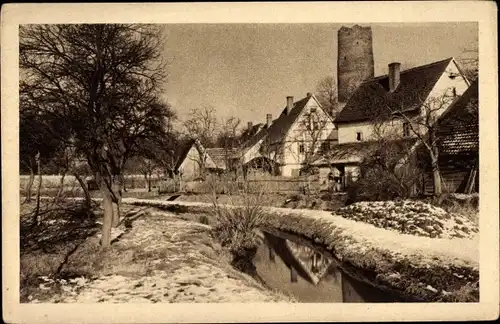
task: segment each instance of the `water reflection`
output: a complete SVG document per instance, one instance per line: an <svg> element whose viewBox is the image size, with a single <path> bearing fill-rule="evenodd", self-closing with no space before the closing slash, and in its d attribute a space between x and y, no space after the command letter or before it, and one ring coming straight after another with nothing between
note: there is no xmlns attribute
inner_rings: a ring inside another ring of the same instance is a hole
<svg viewBox="0 0 500 324"><path fill-rule="evenodd" d="M371 286L353 279L340 271L334 259L309 247L270 233L264 232L263 244L259 247L255 256L254 262L258 276L270 287L278 290L285 294L294 296L300 302L398 302L397 298Z"/></svg>

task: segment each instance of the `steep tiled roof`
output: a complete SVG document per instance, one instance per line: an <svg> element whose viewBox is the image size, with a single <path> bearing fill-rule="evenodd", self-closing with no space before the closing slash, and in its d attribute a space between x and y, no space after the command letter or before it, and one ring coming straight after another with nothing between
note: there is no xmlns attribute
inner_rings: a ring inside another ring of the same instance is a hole
<svg viewBox="0 0 500 324"><path fill-rule="evenodd" d="M243 143L241 151L235 153L240 157L242 156L262 139L267 136L268 132L267 126L266 128L264 124L264 126L260 128L258 132L251 137L244 143Z"/></svg>
<svg viewBox="0 0 500 324"><path fill-rule="evenodd" d="M440 118L438 130L438 138L440 138L440 152L446 154L454 155L461 154L477 153L479 149L479 131L478 108L478 85L475 81L448 109Z"/></svg>
<svg viewBox="0 0 500 324"><path fill-rule="evenodd" d="M306 97L294 103L294 105L290 112L286 115L286 106L282 111L280 115L272 124L268 131L268 139L270 144L281 142L293 124L297 119L311 97Z"/></svg>
<svg viewBox="0 0 500 324"><path fill-rule="evenodd" d="M185 140L178 146L176 151L175 153L178 158L175 166L175 170L177 170L185 159L190 150L193 146L194 144L194 140L188 139L190 140Z"/></svg>
<svg viewBox="0 0 500 324"><path fill-rule="evenodd" d="M336 117L335 122L339 123L367 121L375 117L382 118L386 118L390 116L390 112L386 105L398 109L404 108L407 111L417 110L421 107L421 102L426 99L440 77L453 58L449 58L444 60L406 70L400 72L400 81L399 85L394 92L389 92L389 79L388 75L377 77L363 82L353 94L346 105Z"/></svg>
<svg viewBox="0 0 500 324"><path fill-rule="evenodd" d="M222 169L226 169L226 161L231 158L231 156L235 153L235 149L215 148L206 148L206 152L211 159L215 163L215 168ZM209 165L208 168L214 167L214 166Z"/></svg>
<svg viewBox="0 0 500 324"><path fill-rule="evenodd" d="M375 152L381 145L379 141L368 141L364 142L360 142L341 144L333 146L327 153L317 157L317 158L313 165L327 165L335 163L341 164L348 163L358 163L362 162L363 157ZM400 149L402 154L414 144L416 143L417 139L413 138L392 141L390 142Z"/></svg>
<svg viewBox="0 0 500 324"><path fill-rule="evenodd" d="M259 124L254 125L250 128L245 129L242 133L240 137L240 142L244 144L244 146L246 146L245 144L250 140L252 139L254 135L255 135L265 126L263 123L259 123Z"/></svg>

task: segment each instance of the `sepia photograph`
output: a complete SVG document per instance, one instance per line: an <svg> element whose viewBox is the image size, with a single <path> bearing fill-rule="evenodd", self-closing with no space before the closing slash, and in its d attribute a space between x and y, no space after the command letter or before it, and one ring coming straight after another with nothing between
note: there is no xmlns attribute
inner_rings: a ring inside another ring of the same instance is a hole
<svg viewBox="0 0 500 324"><path fill-rule="evenodd" d="M149 304L173 304L188 312L208 304L221 312L231 304L265 305L268 313L280 305L344 309L356 305L412 306L416 315L424 303L466 308L488 301L486 318L498 317L498 254L498 150L496 129L490 129L491 139L483 137L483 120L498 126L495 52L485 52L480 35L496 31L496 21L477 18L428 21L393 21L353 15L353 19L296 21L284 19L260 22L253 16L247 21L159 21L155 19L95 21L18 21L14 27L13 81L2 71L2 186L11 178L6 193L11 213L2 212L3 232L13 228L5 238L15 245L16 266L11 269L17 307L133 305L147 312ZM485 265L481 250L485 243L493 248L490 267ZM182 323L191 319L184 312L174 320ZM285 319L261 313L260 320ZM483 6L483 12L494 12L494 6ZM15 95L15 106L3 98ZM483 282L485 272L497 277ZM341 320L330 313L323 320ZM146 320L131 316L129 323ZM497 186L485 196L486 186ZM160 323L174 319L160 316ZM287 320L308 320L301 316Z"/></svg>

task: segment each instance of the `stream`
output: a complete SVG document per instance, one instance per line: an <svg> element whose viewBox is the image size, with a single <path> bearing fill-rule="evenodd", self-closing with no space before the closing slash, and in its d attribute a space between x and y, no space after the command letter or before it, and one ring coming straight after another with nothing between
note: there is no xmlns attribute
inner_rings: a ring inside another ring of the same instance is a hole
<svg viewBox="0 0 500 324"><path fill-rule="evenodd" d="M274 289L286 295L293 296L298 302L311 303L329 302L327 303L352 302L356 303L365 302L399 302L404 301L400 297L364 282L357 280L343 272L339 267L337 261L331 256L312 247L291 239L289 234L271 233L263 230L262 243L258 248L253 260L256 271L254 275L269 288Z"/></svg>

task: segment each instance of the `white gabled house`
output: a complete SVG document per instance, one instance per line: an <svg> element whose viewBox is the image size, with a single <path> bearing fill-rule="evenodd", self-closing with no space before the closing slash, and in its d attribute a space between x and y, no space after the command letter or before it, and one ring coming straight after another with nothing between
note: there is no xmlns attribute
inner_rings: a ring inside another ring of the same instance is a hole
<svg viewBox="0 0 500 324"><path fill-rule="evenodd" d="M434 113L436 117L446 111L448 107L466 91L470 84L453 57L437 62L400 71L400 63L389 63L389 74L366 80L357 88L335 120L335 124L338 130L338 144L328 154L318 157L315 162L316 166L333 167L335 175L342 180L348 173L355 179L359 173L359 164L364 156L373 150L380 136L386 134L402 141L403 147L416 147L417 138L410 127L420 127L416 124L410 124L407 119L397 115L394 111L401 111L411 120L422 116L431 104L439 98L447 98Z"/></svg>
<svg viewBox="0 0 500 324"><path fill-rule="evenodd" d="M404 120L390 115L384 106L388 104L401 107L408 113L420 113L423 105L433 98L437 98L445 94L457 97L464 93L470 84L463 74L454 58L449 58L444 60L402 71L399 63L389 63L389 74L364 81L353 94L335 120L338 131L339 144L367 141L374 139L374 117L378 117L379 122L383 117L386 128L390 128L403 134L407 129L403 128ZM447 108L443 106L442 113ZM373 116L378 113L382 116Z"/></svg>
<svg viewBox="0 0 500 324"><path fill-rule="evenodd" d="M274 173L285 177L298 176L300 172L311 160L314 155L321 150L326 150L337 143L337 132L331 116L325 112L316 98L312 93L308 93L305 97L295 102L291 96L287 96L287 104L278 117L273 122L271 114L267 114L265 123L261 128L246 144L241 154L244 163L257 160L264 160L271 163L276 167Z"/></svg>
<svg viewBox="0 0 500 324"><path fill-rule="evenodd" d="M234 153L232 150L228 150L221 148L206 148L197 140L188 140L179 151L177 163L175 167L175 173L185 180L190 180L207 175L204 173L221 173L227 170L230 159Z"/></svg>

